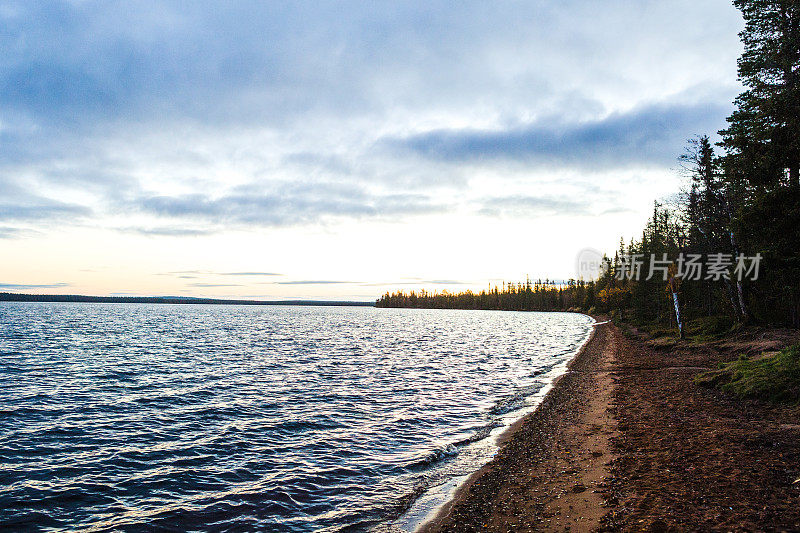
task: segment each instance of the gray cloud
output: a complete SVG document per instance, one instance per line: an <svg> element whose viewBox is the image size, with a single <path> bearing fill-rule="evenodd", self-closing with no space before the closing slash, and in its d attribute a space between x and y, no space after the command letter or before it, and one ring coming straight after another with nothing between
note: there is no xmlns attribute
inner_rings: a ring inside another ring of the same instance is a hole
<svg viewBox="0 0 800 533"><path fill-rule="evenodd" d="M126 204L125 208L167 219L191 219L218 226L270 226L277 227L302 224L316 223L330 217L371 218L420 215L445 212L448 206L433 202L428 196L411 194L369 194L359 187L329 184L310 184L286 185L270 192L264 192L247 188L219 197L196 194L176 196L147 196L135 199Z"/></svg>
<svg viewBox="0 0 800 533"><path fill-rule="evenodd" d="M193 237L209 235L213 232L207 229L197 228L163 226L161 227L136 227L118 228L119 231L147 236L162 237Z"/></svg>
<svg viewBox="0 0 800 533"><path fill-rule="evenodd" d="M22 284L0 283L0 290L26 290L35 289L58 288L67 287L71 285L70 283L62 283L42 284Z"/></svg>
<svg viewBox="0 0 800 533"><path fill-rule="evenodd" d="M46 226L55 223L63 224L78 223L92 215L92 210L86 206L61 201L30 191L18 181L0 172L0 223L8 224L0 227L0 238L23 237L27 235L34 235L38 233L28 226L32 224Z"/></svg>
<svg viewBox="0 0 800 533"><path fill-rule="evenodd" d="M437 130L402 138L387 138L380 141L389 147L414 153L430 159L454 162L471 162L501 160L516 160L533 164L567 166L594 169L618 168L631 165L666 166L673 164L689 136L695 133L717 131L730 111L730 107L719 103L687 104L678 102L665 104L652 104L623 113L614 113L601 119L569 123L554 121L540 121L503 130Z"/></svg>
<svg viewBox="0 0 800 533"><path fill-rule="evenodd" d="M40 197L20 198L19 203L5 202L0 202L0 221L23 222L48 220L52 221L65 219L75 221L91 214L91 210L83 206L65 203Z"/></svg>
<svg viewBox="0 0 800 533"><path fill-rule="evenodd" d="M621 206L616 206L602 211L598 214L603 215L609 215L629 213L633 212L633 210L629 208Z"/></svg>
<svg viewBox="0 0 800 533"><path fill-rule="evenodd" d="M580 199L520 196L509 196L486 199L478 212L483 215L495 217L516 217L533 218L558 214L567 215L586 215L591 213L591 205L588 201Z"/></svg>
<svg viewBox="0 0 800 533"><path fill-rule="evenodd" d="M540 0L525 3L466 1L456 10L447 0L397 2L342 0L334 2L228 2L223 9L211 1L122 4L97 1L70 3L10 2L0 42L8 58L2 65L0 101L5 109L74 128L96 120L181 114L219 122L285 121L292 116L323 113L349 116L373 111L389 102L401 102L405 107L469 101L486 94L516 99L534 90L537 97L548 83L535 73L576 75L573 70L590 71L633 62L638 66L652 59L652 52L673 44L672 55L697 45L724 49L728 29L736 29L735 13L725 0L659 2L644 0L634 10L626 0L610 0L600 5L590 0L578 0L557 4ZM696 24L689 24L683 14L690 9ZM664 43L663 34L674 34L674 42ZM660 66L673 58L662 52Z"/></svg>
<svg viewBox="0 0 800 533"><path fill-rule="evenodd" d="M697 101L727 102L735 93L735 61L740 17L727 0L640 1L633 9L629 0L497 1L466 0L457 9L447 0L296 2L230 1L223 7L209 0L147 4L94 1L51 3L12 1L2 4L0 46L5 51L0 76L0 238L26 235L18 225L45 226L90 221L108 225L102 217L139 214L155 219L120 231L156 237L195 237L231 228L274 227L321 223L331 219L403 218L421 214L444 213L459 207L434 200L470 188L469 167L477 162L502 170L509 161L526 166L567 166L585 169L610 169L633 165L670 167L687 136L719 129L729 108ZM255 185L226 191L229 168L237 169ZM639 105L629 113L601 114L624 105ZM14 176L15 191L5 186L2 176ZM70 198L86 198L85 206L67 202ZM687 83L705 87L687 93Z"/></svg>
<svg viewBox="0 0 800 533"><path fill-rule="evenodd" d="M19 237L24 235L25 231L21 228L9 227L0 227L0 239L11 239Z"/></svg>

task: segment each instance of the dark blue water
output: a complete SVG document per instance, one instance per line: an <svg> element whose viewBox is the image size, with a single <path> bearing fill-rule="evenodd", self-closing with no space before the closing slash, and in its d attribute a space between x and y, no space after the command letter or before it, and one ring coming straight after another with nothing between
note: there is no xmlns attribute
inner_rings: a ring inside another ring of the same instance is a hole
<svg viewBox="0 0 800 533"><path fill-rule="evenodd" d="M524 407L528 397L545 385L586 338L591 318L575 314L376 309L368 308L205 306L0 303L0 525L18 530L87 529L94 531L240 530L303 531L365 529L402 511L469 443L478 440L508 412Z"/></svg>

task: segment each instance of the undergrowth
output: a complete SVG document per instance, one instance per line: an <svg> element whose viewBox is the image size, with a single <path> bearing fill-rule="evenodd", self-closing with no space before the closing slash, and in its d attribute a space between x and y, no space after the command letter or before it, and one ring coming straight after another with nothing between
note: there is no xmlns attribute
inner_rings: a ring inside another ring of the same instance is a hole
<svg viewBox="0 0 800 533"><path fill-rule="evenodd" d="M695 378L697 383L704 386L714 387L740 398L750 398L785 403L798 403L800 399L800 344L795 344L771 356L752 358L743 357L738 360L722 365L720 370L703 373Z"/></svg>

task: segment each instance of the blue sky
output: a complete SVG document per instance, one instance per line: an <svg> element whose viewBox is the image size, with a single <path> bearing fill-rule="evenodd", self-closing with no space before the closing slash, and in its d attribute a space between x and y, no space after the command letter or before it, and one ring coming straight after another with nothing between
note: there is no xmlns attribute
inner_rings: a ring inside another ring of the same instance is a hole
<svg viewBox="0 0 800 533"><path fill-rule="evenodd" d="M576 251L588 245L604 249L639 232L653 201L680 189L676 159L689 136L720 130L739 89L735 72L741 18L728 1L569 0L517 2L0 2L0 249L4 250L0 287L32 291L270 297L370 298L389 288L481 287L494 280L531 276L569 277ZM491 241L495 253L474 253ZM192 279L170 273L192 271ZM273 275L222 275L247 272Z"/></svg>

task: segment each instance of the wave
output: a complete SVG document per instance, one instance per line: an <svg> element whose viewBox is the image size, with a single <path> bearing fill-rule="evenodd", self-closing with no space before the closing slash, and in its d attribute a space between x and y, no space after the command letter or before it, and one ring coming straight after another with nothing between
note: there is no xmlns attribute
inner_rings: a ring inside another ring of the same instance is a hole
<svg viewBox="0 0 800 533"><path fill-rule="evenodd" d="M533 399L569 355L559 355L580 339L582 318L574 315L474 312L383 311L372 308L310 308L274 309L135 306L102 307L56 304L65 311L54 318L42 315L47 306L18 306L0 317L0 330L31 330L19 339L4 337L4 369L0 369L1 461L9 465L6 485L0 489L0 529L30 519L31 527L63 529L139 529L145 522L159 529L264 529L283 532L325 531L377 523L401 496L405 507L425 490L477 470L496 449L494 436L508 423L532 407ZM52 505L52 498L78 487L84 495L63 506ZM39 503L51 505L42 517ZM61 342L72 338L67 350Z"/></svg>
<svg viewBox="0 0 800 533"><path fill-rule="evenodd" d="M545 387L545 383L538 383L519 388L516 393L509 397L501 399L488 411L493 415L501 415L520 410L527 407L529 397L535 394Z"/></svg>

